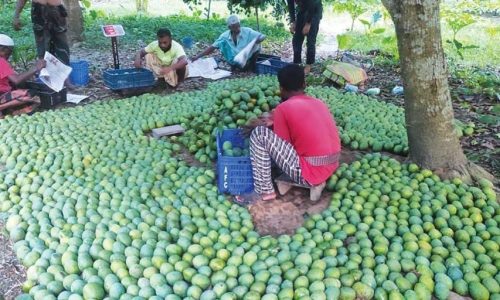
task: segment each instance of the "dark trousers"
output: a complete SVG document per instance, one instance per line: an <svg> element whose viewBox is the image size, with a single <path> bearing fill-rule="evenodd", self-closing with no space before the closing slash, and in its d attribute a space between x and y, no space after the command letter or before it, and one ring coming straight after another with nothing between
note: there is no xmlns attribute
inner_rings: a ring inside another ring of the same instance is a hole
<svg viewBox="0 0 500 300"><path fill-rule="evenodd" d="M294 63L298 64L302 63L302 47L304 40L306 37L302 34L302 30L305 24L305 18L303 14L299 12L296 19L296 23L295 32L293 36L292 42L294 55ZM311 27L307 37L306 63L307 64L313 64L315 61L316 45L316 41L319 29L319 24L322 17L314 16L311 22Z"/></svg>
<svg viewBox="0 0 500 300"><path fill-rule="evenodd" d="M31 16L36 44L37 54L38 58L43 58L46 51L50 52L65 64L69 66L69 46L66 34L67 30L67 20L66 22L67 13L63 5L57 6L42 5L37 3L33 3L32 6Z"/></svg>

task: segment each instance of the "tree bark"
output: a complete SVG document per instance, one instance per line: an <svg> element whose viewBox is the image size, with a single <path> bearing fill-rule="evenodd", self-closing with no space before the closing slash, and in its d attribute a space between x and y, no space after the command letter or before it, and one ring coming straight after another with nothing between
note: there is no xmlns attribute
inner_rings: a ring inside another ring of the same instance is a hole
<svg viewBox="0 0 500 300"><path fill-rule="evenodd" d="M64 4L68 12L67 25L68 23L68 40L71 45L84 40L84 31L83 16L82 9L80 5L79 0L64 0Z"/></svg>
<svg viewBox="0 0 500 300"><path fill-rule="evenodd" d="M388 10L395 25L404 87L405 103L405 114L409 145L410 159L425 168L435 170L445 178L460 177L470 181L471 170L476 168L471 168L463 151L453 125L454 115L448 83L448 72L442 44L439 11L440 0L381 0ZM479 176L484 178L484 174Z"/></svg>

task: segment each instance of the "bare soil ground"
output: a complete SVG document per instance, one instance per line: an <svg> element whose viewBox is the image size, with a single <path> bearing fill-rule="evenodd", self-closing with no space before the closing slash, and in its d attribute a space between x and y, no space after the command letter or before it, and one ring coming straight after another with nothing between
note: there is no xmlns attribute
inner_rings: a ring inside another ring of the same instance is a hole
<svg viewBox="0 0 500 300"><path fill-rule="evenodd" d="M0 219L0 299L4 298L7 300L14 299L17 295L21 293L21 287L26 278L26 271L16 257L12 248L12 244L5 230L3 219Z"/></svg>

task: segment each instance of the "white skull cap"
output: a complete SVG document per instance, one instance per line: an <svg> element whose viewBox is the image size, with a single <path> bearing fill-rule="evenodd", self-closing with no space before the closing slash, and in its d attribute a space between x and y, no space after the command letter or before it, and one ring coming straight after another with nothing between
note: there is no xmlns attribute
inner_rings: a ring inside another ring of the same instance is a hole
<svg viewBox="0 0 500 300"><path fill-rule="evenodd" d="M0 34L0 45L4 46L13 47L14 45L14 41L8 36L4 34Z"/></svg>
<svg viewBox="0 0 500 300"><path fill-rule="evenodd" d="M232 15L228 17L227 21L227 25L229 26L233 25L241 23L240 22L240 20L238 16L236 15Z"/></svg>

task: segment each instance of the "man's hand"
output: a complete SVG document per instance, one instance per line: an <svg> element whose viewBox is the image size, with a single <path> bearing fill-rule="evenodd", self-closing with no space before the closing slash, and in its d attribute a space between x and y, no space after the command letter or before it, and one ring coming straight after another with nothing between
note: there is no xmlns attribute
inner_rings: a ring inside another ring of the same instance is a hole
<svg viewBox="0 0 500 300"><path fill-rule="evenodd" d="M14 17L12 24L14 29L14 30L18 31L21 30L22 26L22 24L19 18L20 17Z"/></svg>
<svg viewBox="0 0 500 300"><path fill-rule="evenodd" d="M43 59L39 59L36 63L35 68L37 72L41 71L42 69L46 67L46 61Z"/></svg>
<svg viewBox="0 0 500 300"><path fill-rule="evenodd" d="M310 33L311 23L306 23L303 28L302 30L302 34L305 36L308 35L309 31Z"/></svg>
<svg viewBox="0 0 500 300"><path fill-rule="evenodd" d="M242 134L245 136L249 136L253 130L255 128L259 126L271 127L273 124L272 114L268 113L265 113L259 117L251 119L250 119L246 125L242 126Z"/></svg>
<svg viewBox="0 0 500 300"><path fill-rule="evenodd" d="M140 59L136 59L134 62L134 67L137 68L141 68L142 66L142 61Z"/></svg>
<svg viewBox="0 0 500 300"><path fill-rule="evenodd" d="M162 67L161 70L160 75L166 75L172 71L173 71L175 70L171 67Z"/></svg>
<svg viewBox="0 0 500 300"><path fill-rule="evenodd" d="M296 23L295 22L291 22L290 25L289 29L290 33L294 34L295 32L296 27Z"/></svg>

